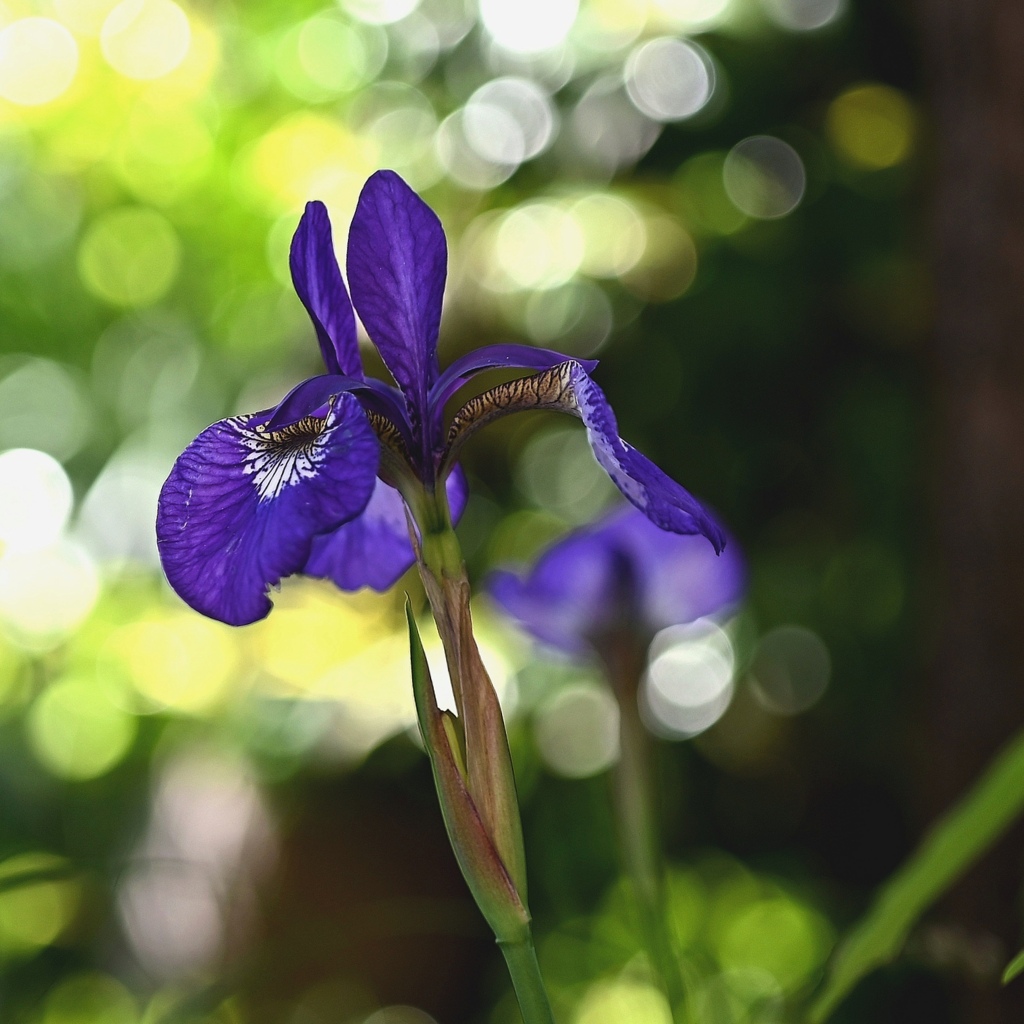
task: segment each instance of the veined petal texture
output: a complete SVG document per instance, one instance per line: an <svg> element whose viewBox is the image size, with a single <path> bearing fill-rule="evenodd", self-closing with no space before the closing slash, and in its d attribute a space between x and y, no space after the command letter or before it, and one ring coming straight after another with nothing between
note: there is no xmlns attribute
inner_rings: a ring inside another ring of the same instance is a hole
<svg viewBox="0 0 1024 1024"><path fill-rule="evenodd" d="M361 193L349 232L347 268L354 305L369 335L395 379L407 397L418 421L427 423L427 395L438 375L437 346L447 266L447 244L439 218L394 171L378 171L368 180Z"/></svg>
<svg viewBox="0 0 1024 1024"><path fill-rule="evenodd" d="M177 460L159 498L157 521L158 548L167 578L178 594L197 611L230 624L241 625L258 620L270 612L269 587L304 567L314 537L359 515L371 497L377 470L380 447L355 397L341 394L332 402L325 416L306 418L275 432L254 427L254 417L244 416L219 421L202 432Z"/></svg>
<svg viewBox="0 0 1024 1024"><path fill-rule="evenodd" d="M377 479L372 497L361 515L330 533L314 539L309 559L302 570L305 575L330 579L342 590L354 591L366 586L381 592L391 587L412 565L415 559L409 534L405 503L397 490ZM445 483L453 521L457 523L466 505L468 489L464 473L457 466Z"/></svg>
<svg viewBox="0 0 1024 1024"><path fill-rule="evenodd" d="M331 225L326 207L319 200L308 203L292 240L290 252L290 269L295 290L311 318L315 328L324 362L330 374L343 374L362 378L363 374L357 339L353 309L339 269L333 245Z"/></svg>

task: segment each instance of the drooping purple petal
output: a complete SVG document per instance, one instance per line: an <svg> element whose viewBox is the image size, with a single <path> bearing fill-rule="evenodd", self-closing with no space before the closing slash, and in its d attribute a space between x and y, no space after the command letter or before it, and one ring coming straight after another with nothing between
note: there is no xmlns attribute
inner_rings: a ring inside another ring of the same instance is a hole
<svg viewBox="0 0 1024 1024"><path fill-rule="evenodd" d="M720 551L726 542L721 528L700 502L619 436L614 415L604 395L579 361L569 359L547 370L494 387L468 401L453 417L448 434L443 466L456 459L466 440L485 425L503 416L531 409L547 409L570 413L583 420L595 456L624 496L653 522L664 530L684 534L701 533Z"/></svg>
<svg viewBox="0 0 1024 1024"><path fill-rule="evenodd" d="M429 398L431 411L440 411L451 396L475 374L485 370L499 368L515 368L542 371L565 362L567 358L564 354L528 345L516 344L499 344L484 347L467 353L448 366L438 379L431 390ZM590 374L598 364L598 360L580 360L580 365Z"/></svg>
<svg viewBox="0 0 1024 1024"><path fill-rule="evenodd" d="M389 370L407 397L417 420L426 423L427 395L439 372L436 353L447 262L447 245L441 223L432 210L392 171L378 171L367 181L360 196L349 233L347 262L349 282L356 310Z"/></svg>
<svg viewBox="0 0 1024 1024"><path fill-rule="evenodd" d="M614 414L603 393L578 362L572 361L567 364L566 378L573 397L577 413L583 421L596 458L625 497L661 529L682 534L699 533L706 537L720 554L725 544L725 537L721 527L698 500L648 459L619 437Z"/></svg>
<svg viewBox="0 0 1024 1024"><path fill-rule="evenodd" d="M338 266L333 246L331 226L327 210L321 201L308 202L292 241L290 251L290 269L295 290L310 316L314 325L325 364L329 373L361 377L363 373L358 347L353 309Z"/></svg>
<svg viewBox="0 0 1024 1024"><path fill-rule="evenodd" d="M325 417L309 417L279 431L256 429L253 417L241 416L220 421L203 431L177 460L160 494L157 519L158 548L167 578L179 595L197 611L235 626L262 619L271 609L267 589L305 565L314 537L358 515L371 497L379 456L379 444L355 398L344 394L333 400Z"/></svg>
<svg viewBox="0 0 1024 1024"><path fill-rule="evenodd" d="M361 515L333 531L314 540L309 558L302 571L309 576L330 579L343 590L354 591L366 586L378 591L386 591L411 567L415 559L409 533L404 501L397 490L378 479L369 502ZM464 473L457 467L448 478L446 486L453 522L457 522L465 508L468 491Z"/></svg>
<svg viewBox="0 0 1024 1024"><path fill-rule="evenodd" d="M594 525L573 532L547 550L526 577L507 571L496 572L487 583L492 597L534 637L569 654L583 655L625 627L647 641L661 628L731 611L742 598L746 580L745 565L736 545L731 543L719 557L701 536L675 534L662 530L636 509L620 509Z"/></svg>

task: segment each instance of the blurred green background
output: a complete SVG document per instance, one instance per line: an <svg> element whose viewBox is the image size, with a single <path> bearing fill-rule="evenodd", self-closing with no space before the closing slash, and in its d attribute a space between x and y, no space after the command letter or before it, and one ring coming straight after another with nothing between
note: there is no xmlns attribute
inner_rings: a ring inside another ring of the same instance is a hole
<svg viewBox="0 0 1024 1024"><path fill-rule="evenodd" d="M0 1020L32 1023L443 1024L517 1021L500 960L462 885L444 837L425 758L417 747L401 603L414 578L391 594L340 595L326 585L287 581L268 620L236 631L191 613L162 582L152 534L156 494L176 455L211 420L268 406L319 367L312 331L287 277L287 246L305 200L324 199L342 241L362 181L379 166L397 169L441 215L452 249L441 363L487 341L520 340L595 358L624 436L718 509L750 559L750 600L729 628L736 654L733 704L698 738L663 745L672 907L704 1021L796 1020L792 1007L819 979L835 938L907 852L922 823L907 776L920 670L923 456L929 431L922 349L933 315L920 206L930 147L912 38L898 8L871 0L253 0L2 0L0 25ZM665 1007L642 971L616 871L601 731L586 727L608 702L572 707L598 685L589 669L547 662L482 600L477 611L485 657L504 694L521 785L542 962L565 1024L666 1024ZM465 453L474 495L460 530L473 576L532 554L614 500L573 421L529 416L486 432ZM953 1020L945 981L925 932L908 962L865 985L843 1020Z"/></svg>

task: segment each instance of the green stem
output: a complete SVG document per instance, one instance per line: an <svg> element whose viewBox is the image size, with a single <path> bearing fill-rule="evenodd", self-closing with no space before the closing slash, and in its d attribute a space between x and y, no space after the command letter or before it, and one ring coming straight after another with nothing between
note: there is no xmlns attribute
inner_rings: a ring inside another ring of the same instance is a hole
<svg viewBox="0 0 1024 1024"><path fill-rule="evenodd" d="M615 650L606 652L606 664L612 679L620 714L620 758L613 775L614 808L623 863L634 894L642 939L653 967L660 978L675 1024L687 1021L686 992L675 940L669 918L665 867L661 848L653 778L653 753L649 735L640 717L638 699L642 655L629 640L624 640Z"/></svg>
<svg viewBox="0 0 1024 1024"><path fill-rule="evenodd" d="M459 717L447 739L457 751L461 742L464 763L460 770L476 816L488 835L491 853L501 862L502 876L513 889L511 902L489 890L483 877L476 877L472 858L458 858L468 884L495 932L508 966L525 1024L555 1024L533 945L527 901L525 857L514 776L505 728L497 698L473 636L468 576L442 487L434 495L423 495L412 508L420 531L419 557L420 572L444 649ZM465 840L449 823L449 836L457 856Z"/></svg>
<svg viewBox="0 0 1024 1024"><path fill-rule="evenodd" d="M522 1015L524 1024L554 1024L554 1019L539 967L532 940L529 935L519 942L498 942L505 958Z"/></svg>

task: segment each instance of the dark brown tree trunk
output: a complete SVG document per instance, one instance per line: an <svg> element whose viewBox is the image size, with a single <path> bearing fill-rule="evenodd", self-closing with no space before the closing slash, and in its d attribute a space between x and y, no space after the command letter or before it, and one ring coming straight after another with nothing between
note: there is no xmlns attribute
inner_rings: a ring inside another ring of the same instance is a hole
<svg viewBox="0 0 1024 1024"><path fill-rule="evenodd" d="M930 818L948 806L968 788L1004 741L1024 725L1024 2L1020 0L917 0L917 14L936 146L936 177L933 197L937 314L934 347L939 422L935 522L939 551L939 624L926 699L926 781ZM1021 929L1020 893L1024 867L1019 831L1005 841L949 895L940 915L964 930L964 962L973 962L977 977L966 993L963 1019L973 1024L1024 1021L1024 985L999 988L1000 957L991 938L997 937L1006 955L1017 952Z"/></svg>

